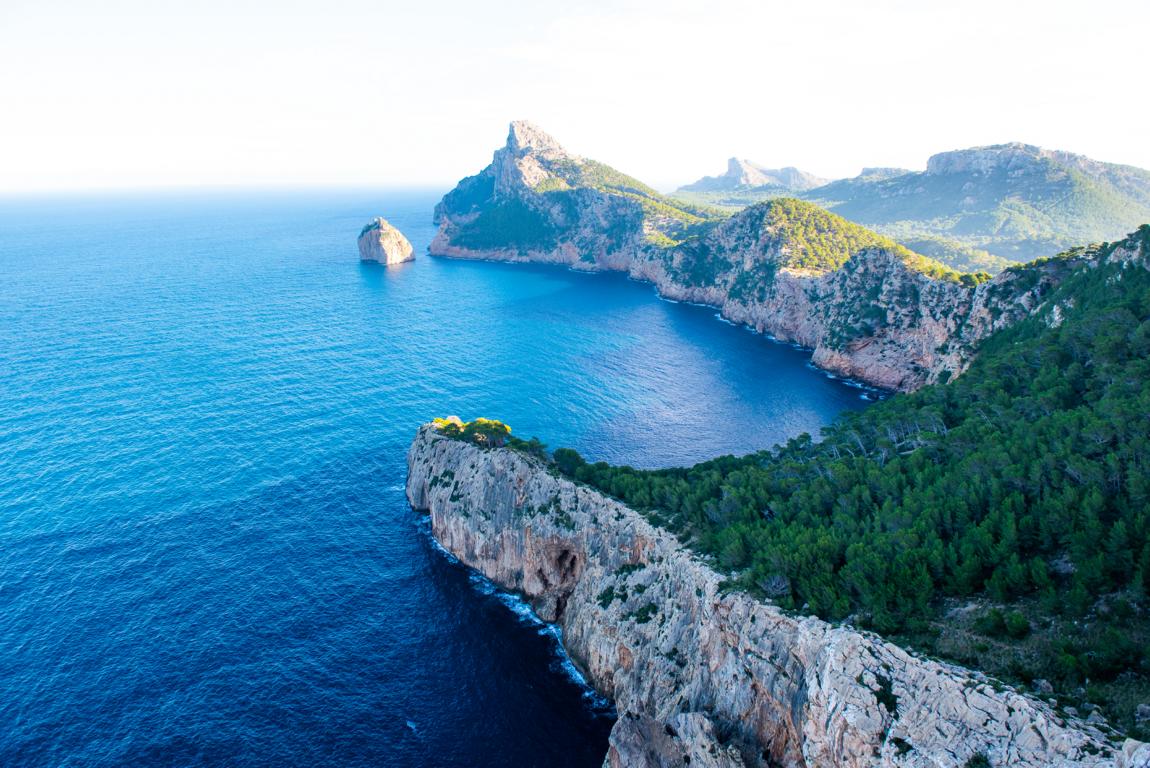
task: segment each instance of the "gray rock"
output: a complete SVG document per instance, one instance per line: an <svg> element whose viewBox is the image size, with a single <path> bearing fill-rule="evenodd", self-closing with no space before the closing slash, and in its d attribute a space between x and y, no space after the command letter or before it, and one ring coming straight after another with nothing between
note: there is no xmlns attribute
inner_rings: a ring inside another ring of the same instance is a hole
<svg viewBox="0 0 1150 768"><path fill-rule="evenodd" d="M745 763L738 751L733 746L723 745L714 732L713 724L706 716L699 713L688 713L676 715L665 722L644 715L628 712L622 715L611 732L608 753L604 763L605 768L680 768L687 765L691 768L745 768Z"/></svg>
<svg viewBox="0 0 1150 768"><path fill-rule="evenodd" d="M1150 768L1150 744L1143 743L1132 739L1128 739L1124 742L1122 750L1117 759L1116 764L1117 768Z"/></svg>
<svg viewBox="0 0 1150 768"><path fill-rule="evenodd" d="M858 768L881 765L926 768L960 768L975 754L984 753L995 766L1116 766L1113 753L1093 729L1061 723L1049 706L1012 690L997 690L964 668L915 657L880 638L811 618L788 617L775 606L740 593L723 594L720 575L637 512L595 491L551 474L540 462L508 449L485 449L444 437L429 425L421 429L408 454L407 495L413 507L428 513L433 535L449 552L499 585L524 595L543 619L559 624L565 649L595 688L613 699L621 715L612 735L608 767L670 765L680 749L707 752L722 766L738 766L726 745L736 749L747 766ZM689 729L677 717L696 714Z"/></svg>
<svg viewBox="0 0 1150 768"><path fill-rule="evenodd" d="M358 239L358 246L361 260L378 262L385 265L391 265L414 260L413 247L404 235L382 217L377 217L362 229Z"/></svg>
<svg viewBox="0 0 1150 768"><path fill-rule="evenodd" d="M1036 693L1044 695L1049 695L1053 693L1053 687L1051 683L1044 679L1035 679L1031 685L1032 688Z"/></svg>

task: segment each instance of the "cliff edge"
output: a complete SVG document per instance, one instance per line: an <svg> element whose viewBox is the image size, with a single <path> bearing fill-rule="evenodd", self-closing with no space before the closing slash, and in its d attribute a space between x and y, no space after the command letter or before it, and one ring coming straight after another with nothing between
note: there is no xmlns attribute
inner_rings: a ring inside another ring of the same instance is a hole
<svg viewBox="0 0 1150 768"><path fill-rule="evenodd" d="M784 615L778 608L741 593L724 593L721 576L640 514L602 494L552 474L544 464L508 448L487 449L440 434L433 425L422 426L408 453L407 497L415 509L429 513L433 535L449 552L499 585L524 595L542 618L559 624L567 651L597 689L614 700L621 715L612 732L605 765L614 766L694 765L815 767L906 766L944 768L971 766L1144 766L1150 763L1150 747L1130 740L1119 753L1088 725L1061 720L1047 705L993 683L965 669L917 657L877 637L815 619Z"/></svg>

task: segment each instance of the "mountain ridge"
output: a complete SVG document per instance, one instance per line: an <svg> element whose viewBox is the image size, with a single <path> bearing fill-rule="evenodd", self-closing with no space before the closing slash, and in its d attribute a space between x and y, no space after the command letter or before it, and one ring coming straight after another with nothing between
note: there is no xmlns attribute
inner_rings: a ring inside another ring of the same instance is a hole
<svg viewBox="0 0 1150 768"><path fill-rule="evenodd" d="M435 221L440 227L429 249L436 256L560 264L587 271L620 271L654 284L662 296L717 306L726 319L811 349L817 366L887 389L912 390L930 382L962 373L982 338L1031 311L1063 272L1057 261L1006 272L991 280L988 274L963 275L811 203L793 199L770 200L726 218L717 211L668 198L640 182L605 165L568 152L536 126L513 122L507 142L479 174L465 179L436 206Z"/></svg>
<svg viewBox="0 0 1150 768"><path fill-rule="evenodd" d="M705 192L710 191L728 191L768 187L777 189L783 192L801 192L824 185L830 181L792 166L772 169L744 158L732 157L728 161L728 170L722 175L704 177L693 183L679 188L676 192L691 191Z"/></svg>
<svg viewBox="0 0 1150 768"><path fill-rule="evenodd" d="M1150 219L1150 172L1136 167L1100 161L1068 151L1048 149L1022 142L1008 142L935 153L922 172L891 168L865 168L857 177L835 180L814 188L792 191L793 195L817 204L960 269L998 271L1013 263L1021 263L1085 243L1118 239ZM736 209L787 193L779 187L683 186L674 194L686 200Z"/></svg>

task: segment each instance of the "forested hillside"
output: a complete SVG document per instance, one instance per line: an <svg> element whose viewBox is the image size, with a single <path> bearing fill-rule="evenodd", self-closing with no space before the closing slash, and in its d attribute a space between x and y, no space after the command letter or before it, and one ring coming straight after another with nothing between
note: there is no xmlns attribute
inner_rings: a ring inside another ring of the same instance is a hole
<svg viewBox="0 0 1150 768"><path fill-rule="evenodd" d="M587 463L573 451L560 448L553 456L559 470L642 509L732 573L732 585L760 593L789 608L867 627L1046 692L1050 683L1064 704L1084 711L1099 704L1107 717L1136 733L1135 707L1150 699L1150 592L1150 226L1144 226L1127 241L1095 248L1086 265L1064 281L1034 316L986 340L971 370L948 384L931 386L842 419L815 441L805 434L776 449L742 457L724 457L688 468L651 471Z"/></svg>

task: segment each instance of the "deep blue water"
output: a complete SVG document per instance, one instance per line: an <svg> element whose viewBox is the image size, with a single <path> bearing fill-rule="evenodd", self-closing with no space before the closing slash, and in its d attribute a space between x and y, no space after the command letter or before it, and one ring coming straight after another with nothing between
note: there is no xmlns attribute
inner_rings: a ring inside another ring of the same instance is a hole
<svg viewBox="0 0 1150 768"><path fill-rule="evenodd" d="M862 407L860 392L806 367L808 355L715 320L713 310L658 301L650 288L617 276L583 275L560 269L430 259L390 269L358 263L354 237L371 215L386 214L423 253L432 234L433 192L348 191L0 199L0 766L218 765L245 766L599 765L612 719L565 670L553 637L436 550L403 495L405 450L419 423L444 414L501 417L520 434L575 447L591 458L655 467L757 449L819 427L843 409Z"/></svg>

